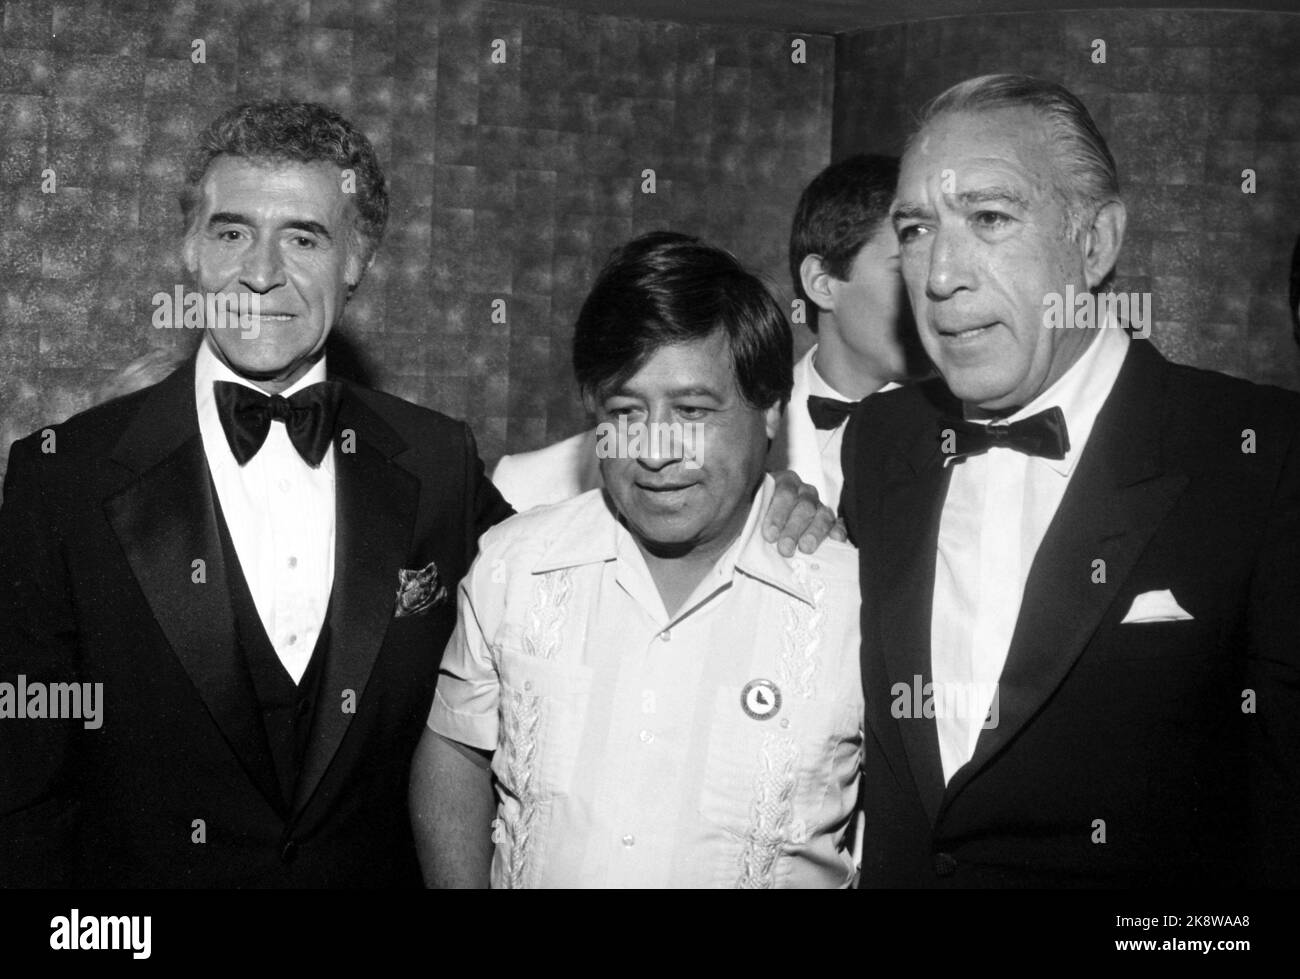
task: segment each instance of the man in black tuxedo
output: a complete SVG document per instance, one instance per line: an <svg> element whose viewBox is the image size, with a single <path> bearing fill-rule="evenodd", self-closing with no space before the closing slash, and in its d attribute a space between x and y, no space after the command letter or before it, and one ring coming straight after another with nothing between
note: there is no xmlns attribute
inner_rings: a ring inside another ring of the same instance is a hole
<svg viewBox="0 0 1300 979"><path fill-rule="evenodd" d="M1060 86L1021 76L973 78L929 104L904 156L893 212L904 276L923 344L942 378L867 399L845 435L843 515L860 550L866 715L864 887L1131 886L1300 882L1300 396L1167 362L1148 341L1128 337L1116 312L1095 299L1114 266L1126 226L1114 161L1082 103Z"/></svg>
<svg viewBox="0 0 1300 979"><path fill-rule="evenodd" d="M13 444L0 518L0 681L103 683L100 728L76 719L0 719L5 783L0 812L4 884L107 886L360 886L420 884L404 802L408 767L437 678L438 655L455 623L454 587L473 559L479 533L511 512L486 477L466 425L395 398L326 377L323 344L375 254L388 212L384 176L366 137L331 110L310 104L259 103L226 112L204 133L183 193L185 263L199 294L230 298L230 309L210 303L200 351L166 380Z"/></svg>

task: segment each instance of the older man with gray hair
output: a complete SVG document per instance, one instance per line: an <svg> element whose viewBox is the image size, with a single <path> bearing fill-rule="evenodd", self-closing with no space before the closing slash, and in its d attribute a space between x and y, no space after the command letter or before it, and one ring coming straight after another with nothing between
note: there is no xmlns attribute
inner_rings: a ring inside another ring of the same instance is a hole
<svg viewBox="0 0 1300 979"><path fill-rule="evenodd" d="M893 214L905 280L923 343L941 378L867 399L845 435L842 510L861 557L863 679L866 704L864 886L1127 886L1294 883L1300 880L1300 507L1300 398L1292 393L1172 364L1148 341L1131 337L1100 294L1115 265L1127 221L1114 160L1082 102L1060 85L1023 76L993 75L962 82L929 104L903 158Z"/></svg>
<svg viewBox="0 0 1300 979"><path fill-rule="evenodd" d="M511 512L486 477L466 425L399 399L327 377L324 344L374 257L389 212L386 183L375 152L360 130L324 105L270 100L233 107L208 126L193 153L181 197L190 295L250 297L254 302L214 305L197 352L166 379L14 443L0 513L0 681L102 683L105 701L98 731L65 716L5 723L0 747L5 789L0 799L0 883L12 885L255 887L402 886L420 880L404 803L408 764L436 681L437 653L455 624L451 591L474 557L479 533Z"/></svg>

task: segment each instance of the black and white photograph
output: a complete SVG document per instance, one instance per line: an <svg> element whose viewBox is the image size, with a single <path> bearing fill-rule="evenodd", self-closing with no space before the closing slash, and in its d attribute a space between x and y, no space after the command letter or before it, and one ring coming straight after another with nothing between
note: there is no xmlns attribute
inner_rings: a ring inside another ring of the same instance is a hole
<svg viewBox="0 0 1300 979"><path fill-rule="evenodd" d="M47 0L0 0L0 948L22 961L218 963L231 933L261 935L268 965L331 952L274 946L301 929L411 920L390 948L427 949L424 920L485 922L489 907L447 889L668 890L865 890L824 923L858 919L907 947L986 941L1011 918L1048 929L1065 957L1168 951L1232 961L1286 948L1282 903L1300 887L1300 14L1293 0ZM720 924L745 906L709 896L695 914ZM612 894L604 914L641 906Z"/></svg>

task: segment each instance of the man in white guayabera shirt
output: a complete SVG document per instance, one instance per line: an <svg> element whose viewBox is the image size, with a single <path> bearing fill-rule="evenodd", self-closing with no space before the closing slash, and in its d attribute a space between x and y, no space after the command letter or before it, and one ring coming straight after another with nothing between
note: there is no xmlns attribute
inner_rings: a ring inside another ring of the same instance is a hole
<svg viewBox="0 0 1300 979"><path fill-rule="evenodd" d="M605 488L516 516L484 536L479 557L460 589L460 622L445 653L434 705L412 769L412 812L427 884L438 886L553 887L840 887L855 877L847 837L857 793L861 735L856 556L848 545L828 540L815 554L786 558L759 534L759 519L773 490L763 462L792 384L790 327L762 284L726 253L682 235L660 232L635 240L616 253L600 275L578 318L574 342L575 375L599 423L597 444ZM659 439L637 448L638 432L657 428Z"/></svg>

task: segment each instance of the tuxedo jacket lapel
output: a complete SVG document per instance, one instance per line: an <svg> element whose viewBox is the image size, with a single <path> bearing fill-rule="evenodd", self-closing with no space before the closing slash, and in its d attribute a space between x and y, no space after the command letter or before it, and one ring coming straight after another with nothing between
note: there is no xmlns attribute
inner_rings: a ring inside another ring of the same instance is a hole
<svg viewBox="0 0 1300 979"><path fill-rule="evenodd" d="M406 445L389 424L348 390L341 400L338 419L340 438L335 441L336 480L335 569L329 608L329 647L311 733L297 782L293 810L299 814L307 805L336 754L356 713L343 711L344 699L351 690L356 712L362 710L366 686L394 612L398 583L397 570L403 566L413 533L419 490L417 478L392 460Z"/></svg>
<svg viewBox="0 0 1300 979"><path fill-rule="evenodd" d="M981 731L972 760L957 772L949 786L945 802L949 801L1010 743L1046 702L1078 659L1159 524L1186 486L1189 478L1162 459L1161 436L1164 429L1166 362L1146 343L1134 340L1115 384L1101 411L1074 475L1031 565L1020 612L998 688L999 714L997 726Z"/></svg>
<svg viewBox="0 0 1300 979"><path fill-rule="evenodd" d="M279 791L253 688L237 646L231 602L207 463L198 426L194 394L194 372L192 359L151 391L112 452L112 460L133 474L104 503L105 512L154 617L220 730L255 785L270 801L278 799Z"/></svg>
<svg viewBox="0 0 1300 979"><path fill-rule="evenodd" d="M924 808L933 822L943 797L944 782L935 720L915 715L914 689L930 682L931 619L937 545L942 510L951 474L942 464L940 419L943 406L926 403L886 464L876 558L879 602L874 610L879 622L879 638L888 686L876 695L895 701L894 692L899 684L906 688L909 713L894 724Z"/></svg>
<svg viewBox="0 0 1300 979"><path fill-rule="evenodd" d="M944 786L936 725L932 719L916 716L913 691L931 681L930 651L932 602L939 521L949 479L949 472L937 464L912 479L887 486L883 512L889 515L882 542L884 552L882 600L878 610L891 701L899 684L905 687L909 713L897 722L909 764L924 807L933 822L939 808Z"/></svg>

